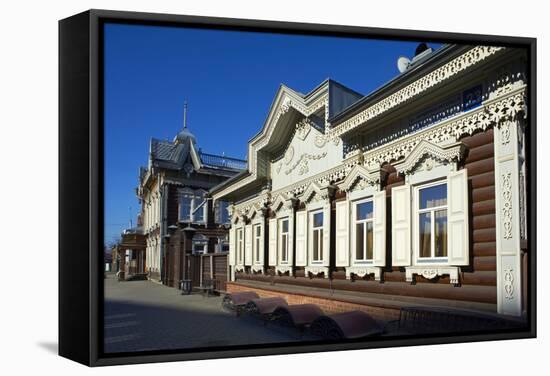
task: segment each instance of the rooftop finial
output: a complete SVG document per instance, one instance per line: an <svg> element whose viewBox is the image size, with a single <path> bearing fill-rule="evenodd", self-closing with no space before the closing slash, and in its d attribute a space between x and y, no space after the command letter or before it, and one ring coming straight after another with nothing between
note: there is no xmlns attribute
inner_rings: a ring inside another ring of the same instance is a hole
<svg viewBox="0 0 550 376"><path fill-rule="evenodd" d="M184 129L188 128L187 127L187 101L184 101L184 114L183 114L184 116L183 121Z"/></svg>

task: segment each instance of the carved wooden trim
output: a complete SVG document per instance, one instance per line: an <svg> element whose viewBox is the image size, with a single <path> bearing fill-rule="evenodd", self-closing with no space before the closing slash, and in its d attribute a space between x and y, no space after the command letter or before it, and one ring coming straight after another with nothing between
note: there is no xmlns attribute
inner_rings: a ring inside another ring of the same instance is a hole
<svg viewBox="0 0 550 376"><path fill-rule="evenodd" d="M373 274L376 281L381 281L381 269L380 267L370 266L352 266L350 267L346 267L346 277L347 279L351 279L351 275L353 274L359 276L359 277L363 277L367 275Z"/></svg>
<svg viewBox="0 0 550 376"><path fill-rule="evenodd" d="M496 53L505 49L504 47L482 46L477 46L424 76L391 95L367 108L356 115L334 127L326 136L332 139L340 136L361 125L368 121L373 119L403 103L409 101L414 97L438 85L451 78L457 74L468 69Z"/></svg>
<svg viewBox="0 0 550 376"><path fill-rule="evenodd" d="M353 190L356 188L362 189L356 186L363 184L372 186L377 185L380 181L380 170L374 171L368 171L365 167L360 165L356 165L348 174L344 180L339 184L341 190L348 192Z"/></svg>
<svg viewBox="0 0 550 376"><path fill-rule="evenodd" d="M437 145L425 140L421 140L402 161L394 165L398 173L403 174L410 174L414 172L427 156L433 161L444 163L450 163L459 161L463 158L466 147L463 143L458 143L443 147ZM429 170L435 166L429 164L425 167Z"/></svg>
<svg viewBox="0 0 550 376"><path fill-rule="evenodd" d="M435 267L427 266L410 266L405 268L406 270L406 281L412 283L414 282L414 275L420 275L428 279L432 279L438 276L449 275L451 284L459 284L459 276L460 268L458 267L447 266L443 267L433 266Z"/></svg>
<svg viewBox="0 0 550 376"><path fill-rule="evenodd" d="M245 270L245 266L243 265L235 265L234 267L234 271L237 272L243 272L244 274Z"/></svg>
<svg viewBox="0 0 550 376"><path fill-rule="evenodd" d="M325 266L306 266L305 269L305 275L307 276L311 275L316 276L321 274L324 273L324 278L329 278L329 268Z"/></svg>
<svg viewBox="0 0 550 376"><path fill-rule="evenodd" d="M293 267L289 265L287 266L281 265L279 265L275 267L275 273L278 274L284 274L288 272L289 274L289 276L293 276Z"/></svg>
<svg viewBox="0 0 550 376"><path fill-rule="evenodd" d="M251 271L255 273L258 273L265 274L265 267L262 265L252 265L251 267Z"/></svg>

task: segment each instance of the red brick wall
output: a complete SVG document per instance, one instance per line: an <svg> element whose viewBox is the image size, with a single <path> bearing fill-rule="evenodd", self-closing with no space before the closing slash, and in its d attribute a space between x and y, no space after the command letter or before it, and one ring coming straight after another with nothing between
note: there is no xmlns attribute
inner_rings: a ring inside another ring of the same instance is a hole
<svg viewBox="0 0 550 376"><path fill-rule="evenodd" d="M395 308L359 304L338 300L291 293L279 291L266 290L258 288L253 288L233 282L227 282L227 291L230 293L246 291L254 291L261 297L281 297L285 299L289 305L302 304L316 304L327 314L331 314L356 310L364 311L377 319L386 321L399 319L399 309Z"/></svg>

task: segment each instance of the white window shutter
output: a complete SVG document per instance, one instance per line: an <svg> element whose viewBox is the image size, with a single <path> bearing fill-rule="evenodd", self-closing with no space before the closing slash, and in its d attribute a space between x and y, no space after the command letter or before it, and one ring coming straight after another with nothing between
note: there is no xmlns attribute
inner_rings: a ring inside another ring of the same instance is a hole
<svg viewBox="0 0 550 376"><path fill-rule="evenodd" d="M263 265L264 263L264 249L265 225L263 219L261 223L260 222L260 227L259 256L258 262Z"/></svg>
<svg viewBox="0 0 550 376"><path fill-rule="evenodd" d="M348 225L349 217L349 201L347 200L336 202L336 238L335 242L336 248L336 266L338 267L349 266L349 254L350 256L349 247L349 223Z"/></svg>
<svg viewBox="0 0 550 376"><path fill-rule="evenodd" d="M454 265L469 265L469 259L468 202L468 189L467 170L463 169L449 174L447 187L448 191L448 254L449 264Z"/></svg>
<svg viewBox="0 0 550 376"><path fill-rule="evenodd" d="M330 266L330 226L331 208L331 204L327 203L323 210L323 260L322 266Z"/></svg>
<svg viewBox="0 0 550 376"><path fill-rule="evenodd" d="M382 190L375 193L373 200L373 219L374 223L373 230L373 266L385 266L386 262L386 190Z"/></svg>
<svg viewBox="0 0 550 376"><path fill-rule="evenodd" d="M277 223L277 219L275 218L269 220L269 247L268 251L269 255L269 266L277 266L277 242L278 236Z"/></svg>
<svg viewBox="0 0 550 376"><path fill-rule="evenodd" d="M411 192L410 185L406 184L407 185L392 188L392 266L407 266L411 264Z"/></svg>
<svg viewBox="0 0 550 376"><path fill-rule="evenodd" d="M306 244L307 236L307 211L297 211L296 214L296 266L307 266L307 242Z"/></svg>
<svg viewBox="0 0 550 376"><path fill-rule="evenodd" d="M231 265L235 265L236 263L236 231L234 227L232 226L229 230L229 264Z"/></svg>
<svg viewBox="0 0 550 376"><path fill-rule="evenodd" d="M292 265L293 263L294 247L294 220L292 211L290 211L288 219L288 264Z"/></svg>
<svg viewBox="0 0 550 376"><path fill-rule="evenodd" d="M248 266L252 265L252 225L246 225L245 228L245 235L244 233L245 239L245 252L244 265Z"/></svg>

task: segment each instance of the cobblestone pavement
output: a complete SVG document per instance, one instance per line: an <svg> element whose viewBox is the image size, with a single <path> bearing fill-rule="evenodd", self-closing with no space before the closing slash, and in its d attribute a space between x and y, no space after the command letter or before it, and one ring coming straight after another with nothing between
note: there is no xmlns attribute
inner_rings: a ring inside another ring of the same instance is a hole
<svg viewBox="0 0 550 376"><path fill-rule="evenodd" d="M301 337L297 331L272 325L265 326L257 320L250 318L238 317L221 309L221 297L203 297L199 294L181 295L179 290L148 281L139 281L117 282L113 274L109 274L105 280L104 340L106 353L119 352L176 349L222 346L259 344L302 341L307 339Z"/></svg>

